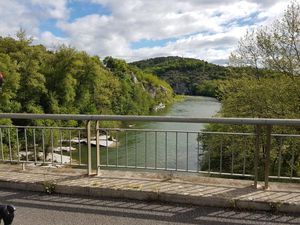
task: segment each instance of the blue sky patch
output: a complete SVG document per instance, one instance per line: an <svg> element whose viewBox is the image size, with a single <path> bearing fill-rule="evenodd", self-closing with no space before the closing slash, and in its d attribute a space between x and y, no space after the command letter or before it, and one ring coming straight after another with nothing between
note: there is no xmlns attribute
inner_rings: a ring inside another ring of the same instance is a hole
<svg viewBox="0 0 300 225"><path fill-rule="evenodd" d="M68 5L69 10L70 8L70 23L78 18L79 18L93 14L104 15L111 15L111 10L104 6L100 4L97 4L86 1L71 1Z"/></svg>
<svg viewBox="0 0 300 225"><path fill-rule="evenodd" d="M237 20L237 24L240 26L251 25L255 24L257 21L257 17L259 13L257 12L253 13L250 16L242 18Z"/></svg>
<svg viewBox="0 0 300 225"><path fill-rule="evenodd" d="M246 17L243 17L239 19L234 19L225 23L221 24L224 26L229 27L227 26L237 25L241 27L242 26L247 26L254 25L256 23L261 21L262 20L258 20L257 15L258 17L259 12L256 12Z"/></svg>
<svg viewBox="0 0 300 225"><path fill-rule="evenodd" d="M56 25L57 21L56 19L49 19L47 20L41 21L40 24L40 29L43 31L49 31L56 36L63 37L65 37L65 35L63 31L59 29Z"/></svg>
<svg viewBox="0 0 300 225"><path fill-rule="evenodd" d="M144 39L134 42L131 43L131 48L134 49L147 48L158 47L162 47L166 46L169 42L173 42L177 40L177 38L166 38L168 39L152 40L148 40Z"/></svg>

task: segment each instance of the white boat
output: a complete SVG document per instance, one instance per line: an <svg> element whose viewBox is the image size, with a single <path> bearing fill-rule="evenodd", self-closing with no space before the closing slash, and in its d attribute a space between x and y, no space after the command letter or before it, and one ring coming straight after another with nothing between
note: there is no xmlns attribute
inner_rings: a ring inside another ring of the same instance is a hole
<svg viewBox="0 0 300 225"><path fill-rule="evenodd" d="M76 149L76 148L68 146L64 146L60 147L57 147L53 148L54 153L55 152L59 152L63 151L68 152L77 150Z"/></svg>
<svg viewBox="0 0 300 225"><path fill-rule="evenodd" d="M113 138L112 138L109 136L104 135L100 135L99 138L99 146L106 147L115 147L117 144L117 140ZM96 141L96 137L93 137L91 141L91 145L92 145L96 146L97 145Z"/></svg>
<svg viewBox="0 0 300 225"><path fill-rule="evenodd" d="M78 137L74 137L76 138L70 139L61 140L61 142L65 142L69 143L69 142L78 144L79 143L86 143L87 141L87 139L85 138L79 139Z"/></svg>
<svg viewBox="0 0 300 225"><path fill-rule="evenodd" d="M99 145L103 147L115 147L117 144L117 140L113 138L111 138L111 136L104 135L100 135L99 138ZM62 142L69 142L78 144L79 143L87 143L87 138L80 139L76 137L77 138L75 138L68 140L62 140ZM58 147L53 149L56 152L60 152L62 148L62 151L67 151L68 153L71 149L71 151L76 150L76 148L71 147L61 147L63 148ZM91 144L95 146L96 146L96 137L92 137L91 140Z"/></svg>

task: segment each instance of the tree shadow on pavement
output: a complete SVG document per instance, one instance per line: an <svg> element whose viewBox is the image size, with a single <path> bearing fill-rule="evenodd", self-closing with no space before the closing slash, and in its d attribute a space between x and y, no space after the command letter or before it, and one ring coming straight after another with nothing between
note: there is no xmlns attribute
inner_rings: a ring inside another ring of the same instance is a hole
<svg viewBox="0 0 300 225"><path fill-rule="evenodd" d="M154 224L158 224L161 222L165 222L181 224L210 224L214 225L221 224L273 224L277 225L282 224L300 224L300 215L292 214L275 214L263 212L258 212L242 211L227 209L178 204L172 204L149 201L150 202L124 199L98 198L83 196L58 195L56 194L49 195L41 193L5 190L0 190L0 204L14 204L17 208L22 207L36 209L42 209L54 211L77 213L85 214L102 215L116 217L139 219L145 219L155 221Z"/></svg>

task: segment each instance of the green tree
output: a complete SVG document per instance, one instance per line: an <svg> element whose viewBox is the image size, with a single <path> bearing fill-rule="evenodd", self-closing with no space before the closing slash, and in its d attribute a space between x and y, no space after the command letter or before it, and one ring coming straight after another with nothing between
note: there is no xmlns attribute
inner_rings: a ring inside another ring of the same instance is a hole
<svg viewBox="0 0 300 225"><path fill-rule="evenodd" d="M125 61L108 57L104 61L104 65L98 56L91 56L84 52L80 52L73 48L65 46L61 46L54 52L47 50L43 45L32 45L32 39L28 38L25 31L21 29L17 34L18 40L7 37L0 37L0 71L5 74L4 84L1 90L0 112L59 113L102 114L148 114L155 105L161 102L166 104L171 102L173 97L172 89L164 82L152 75L146 73L132 66L128 65ZM35 124L52 124L48 121L34 121ZM20 125L30 125L33 121L20 121ZM70 124L77 125L73 120Z"/></svg>
<svg viewBox="0 0 300 225"><path fill-rule="evenodd" d="M139 69L134 66L127 64L124 60L116 59L110 57L104 58L104 64L118 79L120 83L120 87L119 92L114 93L117 98L114 98L113 105L114 111L123 114L146 114L150 112L156 104L163 103L168 104L172 102L173 94L172 88L165 82L159 79L155 76Z"/></svg>
<svg viewBox="0 0 300 225"><path fill-rule="evenodd" d="M263 27L256 31L249 32L243 37L239 43L236 51L231 56L231 64L237 66L241 66L244 68L229 68L234 74L231 79L219 83L218 92L222 102L222 106L220 115L225 117L278 118L283 118L298 119L300 116L300 72L299 67L300 63L299 59L300 35L300 10L299 3L292 1L285 12L282 18L275 21L272 26L267 27ZM227 172L231 172L232 164L229 163L233 156L236 160L233 166L241 172L243 168L244 153L246 156L246 160L250 161L247 170L251 172L253 167L252 161L254 156L254 139L244 138L240 136L235 136L231 140L230 135L205 135L201 137L205 153L203 168L207 169L210 165L212 170L218 171L221 156L225 162L222 169ZM291 176L291 164L295 162L292 169L292 175L300 175L300 169L299 163L300 155L295 146L300 144L298 138L283 138L275 135L272 139L271 164L271 174L275 176L278 165L279 152L281 151L282 161L282 175ZM211 125L207 127L207 131L240 132L253 132L253 126ZM299 128L284 127L273 127L273 133L294 134L299 133ZM265 157L265 129L262 133L263 143L261 149L261 162L263 162ZM243 140L247 144L241 148ZM211 159L211 164L209 165L209 159ZM241 73L237 77L236 73Z"/></svg>
<svg viewBox="0 0 300 225"><path fill-rule="evenodd" d="M241 39L235 52L233 52L230 59L231 65L236 66L249 66L252 68L256 69L256 73L259 67L263 67L286 74L292 77L299 76L300 72L300 4L296 1L292 1L285 11L283 17L278 19L270 26L259 28L260 29L248 33ZM258 76L257 73L254 75Z"/></svg>
<svg viewBox="0 0 300 225"><path fill-rule="evenodd" d="M17 71L17 67L16 63L12 62L11 58L6 54L0 53L0 72L4 74L4 81L3 85L0 90L0 112L14 112L19 111L21 106L18 100L18 96L17 94L18 90L20 87L20 75Z"/></svg>
<svg viewBox="0 0 300 225"><path fill-rule="evenodd" d="M195 90L195 94L198 95L204 96L217 97L217 93L219 81L217 80L206 80L201 83L197 85L196 84Z"/></svg>
<svg viewBox="0 0 300 225"><path fill-rule="evenodd" d="M262 78L258 80L253 78L243 78L224 81L219 85L219 93L222 98L222 104L221 115L227 117L240 117L263 118L300 118L300 79L296 77L293 81L290 77L284 75L276 78Z"/></svg>

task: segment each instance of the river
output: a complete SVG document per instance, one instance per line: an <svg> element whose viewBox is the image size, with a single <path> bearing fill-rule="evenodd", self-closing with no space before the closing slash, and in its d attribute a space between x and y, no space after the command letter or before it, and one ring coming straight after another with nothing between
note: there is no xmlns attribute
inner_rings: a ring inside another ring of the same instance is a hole
<svg viewBox="0 0 300 225"><path fill-rule="evenodd" d="M174 116L195 117L211 117L215 115L220 109L221 105L216 99L208 97L196 96L186 96L184 100L175 103L169 108L162 112L158 113L158 115L163 116ZM170 123L161 123L153 122L151 123L143 123L138 127L147 129L170 130L170 129L177 130L186 130L186 129L190 130L198 131L203 129L204 124Z"/></svg>
<svg viewBox="0 0 300 225"><path fill-rule="evenodd" d="M112 134L118 139L118 146L113 148L100 147L101 157L101 165L105 166L120 167L124 166L128 167L172 169L185 170L196 170L198 165L197 161L199 152L201 148L200 144L197 140L198 132L204 128L205 124L185 123L151 122L142 122L136 123L132 122L129 129L125 132L120 132ZM195 96L186 96L184 100L176 102L172 105L164 110L155 114L161 116L173 116L196 117L213 117L220 109L221 105L216 99L207 97ZM92 152L93 164L95 165L96 152L94 147ZM83 161L86 161L86 157L83 155Z"/></svg>
<svg viewBox="0 0 300 225"><path fill-rule="evenodd" d="M196 170L199 151L202 148L197 140L198 132L204 128L205 124L183 123L153 122L143 122L139 123L131 124L132 130L118 134L119 143L118 148L108 149L101 154L102 157L101 164L137 167L178 169L179 170ZM167 116L205 117L213 117L220 109L221 104L215 98L203 97L187 96L184 100L175 103L171 106L163 111L154 115Z"/></svg>

